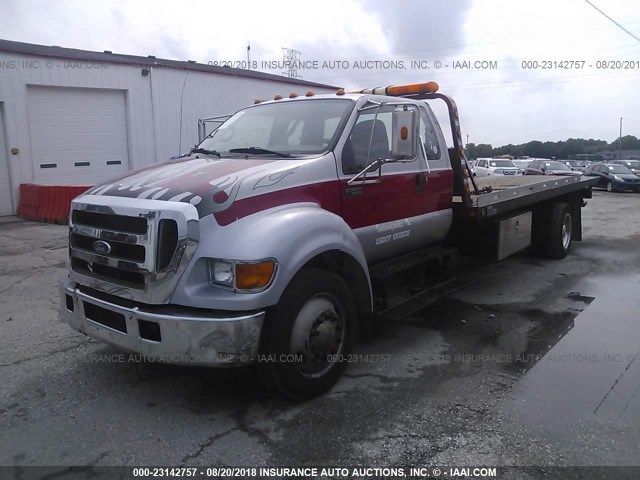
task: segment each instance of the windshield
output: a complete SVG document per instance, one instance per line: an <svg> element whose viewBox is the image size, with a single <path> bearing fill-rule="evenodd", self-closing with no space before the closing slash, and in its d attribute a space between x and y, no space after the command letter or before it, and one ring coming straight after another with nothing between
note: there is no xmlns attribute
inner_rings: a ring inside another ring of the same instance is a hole
<svg viewBox="0 0 640 480"><path fill-rule="evenodd" d="M510 168L516 168L514 164L510 161L506 160L493 160L489 162L491 167Z"/></svg>
<svg viewBox="0 0 640 480"><path fill-rule="evenodd" d="M570 169L566 164L559 162L546 162L545 165L546 168L552 170L570 170Z"/></svg>
<svg viewBox="0 0 640 480"><path fill-rule="evenodd" d="M626 161L625 164L628 168L639 169L640 169L640 161Z"/></svg>
<svg viewBox="0 0 640 480"><path fill-rule="evenodd" d="M225 122L200 144L198 148L219 152L224 155L235 149L252 149L241 153L274 154L318 154L329 150L336 143L340 127L353 107L353 101L345 99L314 99L298 101L284 101L280 103L270 103L247 108L238 112Z"/></svg>
<svg viewBox="0 0 640 480"><path fill-rule="evenodd" d="M619 174L632 174L632 172L626 167L622 165L608 165L607 168L610 173Z"/></svg>

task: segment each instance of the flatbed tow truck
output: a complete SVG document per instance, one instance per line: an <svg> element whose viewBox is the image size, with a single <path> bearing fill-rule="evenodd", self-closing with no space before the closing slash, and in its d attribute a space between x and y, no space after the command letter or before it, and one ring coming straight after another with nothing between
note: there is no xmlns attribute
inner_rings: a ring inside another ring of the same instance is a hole
<svg viewBox="0 0 640 480"><path fill-rule="evenodd" d="M134 172L99 185L73 201L70 214L70 268L60 285L62 318L76 330L117 347L166 362L224 367L254 364L266 385L298 401L330 390L344 369L358 332L369 332L374 318L402 319L458 287L448 274L452 257L481 255L497 261L526 248L538 249L551 258L562 259L582 236L581 211L597 179L553 176L474 179L462 148L458 111L453 99L439 92L435 81L324 95L309 93L257 102L226 119L186 156ZM445 101L454 145L449 149L429 103Z"/></svg>

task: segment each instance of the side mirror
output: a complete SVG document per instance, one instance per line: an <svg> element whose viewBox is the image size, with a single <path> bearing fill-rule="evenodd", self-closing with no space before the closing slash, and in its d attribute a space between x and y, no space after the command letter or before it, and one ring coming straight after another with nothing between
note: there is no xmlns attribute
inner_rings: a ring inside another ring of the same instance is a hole
<svg viewBox="0 0 640 480"><path fill-rule="evenodd" d="M393 111L392 118L392 145L391 160L413 159L416 155L416 126L417 110L408 106L401 106Z"/></svg>

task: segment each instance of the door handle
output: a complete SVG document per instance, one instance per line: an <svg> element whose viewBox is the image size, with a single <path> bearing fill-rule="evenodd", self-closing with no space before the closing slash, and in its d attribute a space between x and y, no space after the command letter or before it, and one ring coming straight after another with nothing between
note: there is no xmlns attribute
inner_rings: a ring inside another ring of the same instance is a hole
<svg viewBox="0 0 640 480"><path fill-rule="evenodd" d="M422 173L418 173L415 177L415 182L416 192L419 193L423 193L425 189L425 186L428 180L428 178L426 174Z"/></svg>

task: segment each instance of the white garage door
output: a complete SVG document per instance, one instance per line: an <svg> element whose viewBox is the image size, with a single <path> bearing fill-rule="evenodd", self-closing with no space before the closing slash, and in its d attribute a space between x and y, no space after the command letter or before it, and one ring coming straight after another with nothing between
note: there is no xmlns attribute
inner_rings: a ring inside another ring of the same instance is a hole
<svg viewBox="0 0 640 480"><path fill-rule="evenodd" d="M5 143L5 135L2 114L2 108L0 108L0 216L9 215L13 214L11 196L8 164L7 155L7 149Z"/></svg>
<svg viewBox="0 0 640 480"><path fill-rule="evenodd" d="M35 175L35 183L49 185L94 185L129 170L127 138L125 91L118 90L28 86L28 106L29 124Z"/></svg>

